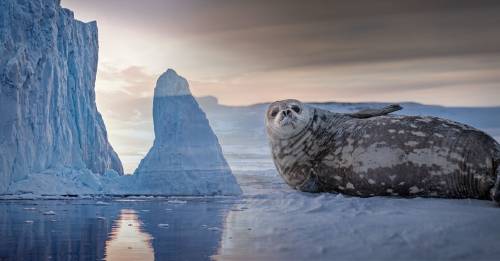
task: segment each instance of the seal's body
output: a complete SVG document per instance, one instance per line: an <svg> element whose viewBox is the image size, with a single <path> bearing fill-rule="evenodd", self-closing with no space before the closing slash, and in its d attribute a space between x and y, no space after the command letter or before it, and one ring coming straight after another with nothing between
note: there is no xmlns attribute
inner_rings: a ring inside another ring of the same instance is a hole
<svg viewBox="0 0 500 261"><path fill-rule="evenodd" d="M499 183L500 145L492 138L483 132L463 124L435 117L429 117L386 115L394 109L371 110L367 113L339 114L305 105L295 100L287 100L271 104L266 117L267 128L274 161L279 173L289 185L301 191L316 192L339 192L356 196L413 196L486 199L492 197L498 202L500 198Z"/></svg>

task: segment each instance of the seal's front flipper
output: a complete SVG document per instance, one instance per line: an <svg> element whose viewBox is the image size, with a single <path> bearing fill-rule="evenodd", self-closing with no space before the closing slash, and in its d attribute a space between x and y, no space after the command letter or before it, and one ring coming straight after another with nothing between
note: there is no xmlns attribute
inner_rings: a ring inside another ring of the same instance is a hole
<svg viewBox="0 0 500 261"><path fill-rule="evenodd" d="M383 108L377 109L367 109L363 110L350 114L349 115L355 118L359 118L361 119L373 117L378 116L386 115L393 112L401 110L403 108L398 104L392 104Z"/></svg>
<svg viewBox="0 0 500 261"><path fill-rule="evenodd" d="M498 204L500 207L500 160L497 160L499 161L494 163L494 168L496 176L496 182L494 186L491 190L491 194L492 200Z"/></svg>
<svg viewBox="0 0 500 261"><path fill-rule="evenodd" d="M319 180L317 176L312 173L309 176L303 183L296 186L294 187L298 190L304 192L316 193L319 192Z"/></svg>

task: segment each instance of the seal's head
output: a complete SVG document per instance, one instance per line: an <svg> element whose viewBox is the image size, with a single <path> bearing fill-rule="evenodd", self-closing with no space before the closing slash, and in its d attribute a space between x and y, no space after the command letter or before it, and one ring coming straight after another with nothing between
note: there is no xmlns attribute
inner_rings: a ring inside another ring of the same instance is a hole
<svg viewBox="0 0 500 261"><path fill-rule="evenodd" d="M307 127L312 117L312 110L306 105L297 100L293 100L289 100L277 101L269 105L269 107L266 113L266 125L268 134L271 138L286 139L295 136Z"/></svg>

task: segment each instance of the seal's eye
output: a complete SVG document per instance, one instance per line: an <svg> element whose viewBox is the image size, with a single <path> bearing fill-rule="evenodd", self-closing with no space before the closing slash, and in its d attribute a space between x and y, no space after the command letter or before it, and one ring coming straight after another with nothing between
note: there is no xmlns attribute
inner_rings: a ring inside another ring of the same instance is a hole
<svg viewBox="0 0 500 261"><path fill-rule="evenodd" d="M297 113L300 113L301 112L301 108L299 106L295 105L294 105L290 108Z"/></svg>
<svg viewBox="0 0 500 261"><path fill-rule="evenodd" d="M278 113L279 112L278 108L274 108L271 112L270 116L271 115L273 117L275 117Z"/></svg>

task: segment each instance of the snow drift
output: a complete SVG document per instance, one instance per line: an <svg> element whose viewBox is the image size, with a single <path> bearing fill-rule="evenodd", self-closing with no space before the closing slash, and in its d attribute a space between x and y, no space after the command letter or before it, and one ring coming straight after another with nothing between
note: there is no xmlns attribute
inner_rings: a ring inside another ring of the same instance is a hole
<svg viewBox="0 0 500 261"><path fill-rule="evenodd" d="M0 193L16 193L20 191L29 192L33 189L40 188L38 192L43 193L45 189L51 190L48 180L60 174L72 180L95 173L102 174L110 171L123 174L121 162L108 141L106 130L101 116L96 107L94 86L96 74L98 54L97 26L95 22L85 23L75 20L70 10L62 8L58 0L35 0L31 1L1 0L0 5L0 177Z"/></svg>
<svg viewBox="0 0 500 261"><path fill-rule="evenodd" d="M191 94L187 81L172 69L168 69L165 73L160 76L155 87L153 106L153 115L155 138L153 146L145 157L140 163L134 174L137 179L138 193L145 194L192 195L230 195L239 194L240 190L223 155L217 138L211 128L205 114Z"/></svg>

